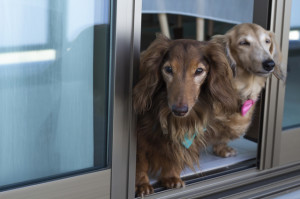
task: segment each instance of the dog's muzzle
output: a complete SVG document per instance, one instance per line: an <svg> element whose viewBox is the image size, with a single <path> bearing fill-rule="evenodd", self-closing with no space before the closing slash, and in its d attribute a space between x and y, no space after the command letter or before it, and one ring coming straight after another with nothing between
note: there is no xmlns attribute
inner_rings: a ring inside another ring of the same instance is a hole
<svg viewBox="0 0 300 199"><path fill-rule="evenodd" d="M184 116L188 111L188 107L187 105L175 106L177 105L172 105L172 112L177 116Z"/></svg>
<svg viewBox="0 0 300 199"><path fill-rule="evenodd" d="M267 60L262 63L263 67L267 72L268 70L268 72L273 70L275 66L275 62L272 60Z"/></svg>

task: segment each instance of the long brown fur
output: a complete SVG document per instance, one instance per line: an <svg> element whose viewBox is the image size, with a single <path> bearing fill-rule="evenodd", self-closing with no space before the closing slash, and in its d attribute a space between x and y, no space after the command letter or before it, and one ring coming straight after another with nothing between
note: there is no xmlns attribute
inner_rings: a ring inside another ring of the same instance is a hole
<svg viewBox="0 0 300 199"><path fill-rule="evenodd" d="M135 111L138 115L137 128L137 154L136 177L136 192L138 196L153 193L153 189L149 182L148 174L153 173L157 174L160 170L159 180L162 185L167 188L179 188L184 186L184 182L180 178L181 171L187 166L192 168L199 163L199 152L206 144L204 140L204 130L213 108L211 102L213 101L224 110L229 113L235 112L237 108L237 103L234 97L234 89L231 82L232 74L227 58L220 45L216 43L207 43L190 40L170 40L162 35L158 35L156 40L150 45L146 51L141 54L140 67L140 78L133 91L133 103ZM196 131L198 132L192 144L188 149L183 146L184 136L192 137ZM173 109L174 106L182 107L186 106L188 109L184 116L175 115ZM173 73L166 73L166 67L172 66ZM203 69L202 73L197 75L195 72L197 68Z"/></svg>
<svg viewBox="0 0 300 199"><path fill-rule="evenodd" d="M231 66L235 78L232 79L236 94L239 96L239 101L237 105L241 108L245 101L251 99L255 101L259 100L259 95L268 77L273 74L278 78L284 81L285 80L285 76L282 71L281 64L281 54L273 33L266 30L255 24L241 24L234 27L224 35L219 35L214 37L211 42L220 44L223 46L223 50L226 54ZM246 132L250 125L255 108L255 106L252 107L246 115L242 116L241 109L231 115L224 109L214 102L214 117L210 120L209 131L206 139L213 144L213 149L215 154L222 157L227 157L236 155L236 151L227 145L228 141L238 138ZM263 62L267 60L273 60L275 64L274 70L266 71L263 67Z"/></svg>

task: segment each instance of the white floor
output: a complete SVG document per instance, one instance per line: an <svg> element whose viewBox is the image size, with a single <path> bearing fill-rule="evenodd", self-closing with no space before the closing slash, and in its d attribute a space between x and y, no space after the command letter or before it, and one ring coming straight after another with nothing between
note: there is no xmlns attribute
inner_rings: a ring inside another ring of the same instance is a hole
<svg viewBox="0 0 300 199"><path fill-rule="evenodd" d="M214 170L217 169L222 168L242 162L248 160L255 158L257 153L257 143L242 138L231 142L229 145L235 149L236 149L238 153L236 157L223 158L216 156L212 153L212 151L211 147L207 147L206 151L202 151L201 155L200 164L200 169L195 166L196 172L197 173L201 173ZM195 174L195 172L188 168L186 168L186 169L182 171L181 176L182 177L190 176ZM157 181L155 177L152 177L150 181L152 185L153 184Z"/></svg>

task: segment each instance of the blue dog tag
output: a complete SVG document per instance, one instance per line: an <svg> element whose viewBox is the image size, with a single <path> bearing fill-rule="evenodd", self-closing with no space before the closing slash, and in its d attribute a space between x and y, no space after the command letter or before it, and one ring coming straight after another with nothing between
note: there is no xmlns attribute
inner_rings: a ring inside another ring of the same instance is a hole
<svg viewBox="0 0 300 199"><path fill-rule="evenodd" d="M194 140L194 139L198 133L197 130L190 139L188 136L188 133L186 133L184 137L184 141L182 143L184 147L188 149L192 144ZM205 132L208 130L205 128L202 130Z"/></svg>

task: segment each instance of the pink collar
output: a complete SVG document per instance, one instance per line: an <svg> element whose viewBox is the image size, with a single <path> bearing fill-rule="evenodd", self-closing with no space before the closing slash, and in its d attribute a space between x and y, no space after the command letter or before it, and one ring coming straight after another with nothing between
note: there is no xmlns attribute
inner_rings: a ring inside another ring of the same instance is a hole
<svg viewBox="0 0 300 199"><path fill-rule="evenodd" d="M255 103L257 100L254 100L250 99L246 101L245 101L241 108L241 112L242 116L245 116L251 108Z"/></svg>

